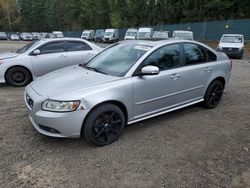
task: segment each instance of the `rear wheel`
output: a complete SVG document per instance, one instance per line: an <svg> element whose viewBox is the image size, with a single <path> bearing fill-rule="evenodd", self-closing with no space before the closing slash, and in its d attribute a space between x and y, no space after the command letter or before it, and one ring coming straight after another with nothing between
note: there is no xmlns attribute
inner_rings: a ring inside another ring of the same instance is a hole
<svg viewBox="0 0 250 188"><path fill-rule="evenodd" d="M123 113L121 109L118 107L112 104L105 104L96 108L87 118L84 127L84 135L87 141L97 146L104 146L112 143L118 139L122 133L124 129L126 121Z"/></svg>
<svg viewBox="0 0 250 188"><path fill-rule="evenodd" d="M20 67L13 67L8 70L6 74L6 82L10 85L16 87L20 87L25 86L31 82L32 81L32 77L30 73L26 68Z"/></svg>
<svg viewBox="0 0 250 188"><path fill-rule="evenodd" d="M209 86L204 97L204 106L207 108L211 109L217 107L217 106L220 102L223 95L224 86L222 82L218 80L216 80L212 82Z"/></svg>

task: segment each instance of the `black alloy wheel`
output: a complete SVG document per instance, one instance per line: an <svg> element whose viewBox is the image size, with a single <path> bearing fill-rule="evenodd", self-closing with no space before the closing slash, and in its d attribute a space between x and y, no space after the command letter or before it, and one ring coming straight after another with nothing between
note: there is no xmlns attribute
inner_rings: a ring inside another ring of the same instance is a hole
<svg viewBox="0 0 250 188"><path fill-rule="evenodd" d="M8 70L5 77L6 78L6 82L10 85L16 87L20 87L25 86L31 82L32 81L32 77L30 73L26 68L20 67L13 67Z"/></svg>
<svg viewBox="0 0 250 188"><path fill-rule="evenodd" d="M206 107L211 109L217 107L220 102L223 95L224 86L223 85L221 81L217 80L216 80L212 82L208 88L204 98L204 102L205 106Z"/></svg>
<svg viewBox="0 0 250 188"><path fill-rule="evenodd" d="M118 139L122 133L124 129L125 125L125 118L123 113L120 108L112 104L106 104L99 107L92 112L87 119L85 125L84 134L86 139L91 143L98 146L104 146L112 143Z"/></svg>

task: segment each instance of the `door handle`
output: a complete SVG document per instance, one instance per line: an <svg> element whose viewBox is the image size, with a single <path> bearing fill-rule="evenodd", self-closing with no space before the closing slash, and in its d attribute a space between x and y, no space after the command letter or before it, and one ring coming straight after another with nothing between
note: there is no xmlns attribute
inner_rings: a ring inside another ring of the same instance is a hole
<svg viewBox="0 0 250 188"><path fill-rule="evenodd" d="M209 72L213 70L213 68L211 67L206 67L205 70L207 72Z"/></svg>
<svg viewBox="0 0 250 188"><path fill-rule="evenodd" d="M60 55L60 58L66 58L66 55Z"/></svg>
<svg viewBox="0 0 250 188"><path fill-rule="evenodd" d="M173 80L176 80L180 78L180 74L175 74L177 73L173 74L169 77Z"/></svg>

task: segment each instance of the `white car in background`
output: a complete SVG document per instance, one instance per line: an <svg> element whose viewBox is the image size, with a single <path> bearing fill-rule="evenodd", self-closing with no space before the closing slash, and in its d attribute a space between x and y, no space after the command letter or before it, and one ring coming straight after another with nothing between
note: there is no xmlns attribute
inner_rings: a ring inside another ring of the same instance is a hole
<svg viewBox="0 0 250 188"><path fill-rule="evenodd" d="M137 39L148 39L152 38L153 33L153 29L151 28L139 28L138 32L137 33Z"/></svg>
<svg viewBox="0 0 250 188"><path fill-rule="evenodd" d="M14 41L19 41L20 39L19 35L17 34L11 34L10 37L11 40Z"/></svg>
<svg viewBox="0 0 250 188"><path fill-rule="evenodd" d="M225 34L223 35L222 36L220 42L217 48L218 53L219 52L222 52L226 54L227 54L228 57L241 59L243 58L244 50L244 36L240 34Z"/></svg>
<svg viewBox="0 0 250 188"><path fill-rule="evenodd" d="M24 41L32 41L33 39L33 37L31 33L24 33L26 32L20 34L20 39Z"/></svg>
<svg viewBox="0 0 250 188"><path fill-rule="evenodd" d="M119 40L119 36L118 29L106 29L104 35L104 37L103 38L105 43L111 43L118 42Z"/></svg>
<svg viewBox="0 0 250 188"><path fill-rule="evenodd" d="M138 29L131 28L129 29L128 29L125 35L125 38L123 39L128 40L132 40L136 39L137 34L138 30Z"/></svg>
<svg viewBox="0 0 250 188"><path fill-rule="evenodd" d="M62 31L53 31L52 34L57 38L63 38L64 36Z"/></svg>
<svg viewBox="0 0 250 188"><path fill-rule="evenodd" d="M173 32L173 34L172 38L176 39L187 40L194 40L193 32L191 31L184 31L178 30L177 32L177 30Z"/></svg>
<svg viewBox="0 0 250 188"><path fill-rule="evenodd" d="M82 32L81 39L84 39L90 41L94 41L95 34L94 30L85 30Z"/></svg>
<svg viewBox="0 0 250 188"><path fill-rule="evenodd" d="M67 38L61 39L44 39L37 41L32 42L20 49L15 52L0 53L0 83L6 83L10 85L18 87L27 85L29 83L33 80L55 70L63 68L72 65L83 64L95 55L104 49L86 40L79 39Z"/></svg>
<svg viewBox="0 0 250 188"><path fill-rule="evenodd" d="M169 32L167 31L154 31L153 36L152 38L158 40L162 40L170 38L169 37Z"/></svg>

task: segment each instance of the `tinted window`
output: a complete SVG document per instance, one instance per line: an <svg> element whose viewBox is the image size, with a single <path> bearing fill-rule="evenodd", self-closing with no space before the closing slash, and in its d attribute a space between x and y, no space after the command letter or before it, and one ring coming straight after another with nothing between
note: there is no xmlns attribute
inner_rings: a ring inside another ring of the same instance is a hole
<svg viewBox="0 0 250 188"><path fill-rule="evenodd" d="M64 52L64 42L53 42L55 43L51 43L44 46L40 48L40 50L41 54L54 53Z"/></svg>
<svg viewBox="0 0 250 188"><path fill-rule="evenodd" d="M156 66L161 70L165 70L177 67L180 65L180 49L179 44L172 44L174 45L169 45L156 50L156 51L151 54L144 62L144 64L143 66L151 65Z"/></svg>
<svg viewBox="0 0 250 188"><path fill-rule="evenodd" d="M186 64L188 65L197 64L201 63L206 62L206 51L204 47L196 44L190 44L192 43L188 44L186 43L185 45L184 43L184 48L186 56Z"/></svg>
<svg viewBox="0 0 250 188"><path fill-rule="evenodd" d="M207 55L207 60L208 62L212 62L217 60L217 56L212 52L210 50L206 49Z"/></svg>
<svg viewBox="0 0 250 188"><path fill-rule="evenodd" d="M67 51L79 51L92 50L90 46L83 42L78 42L68 41L67 44Z"/></svg>

